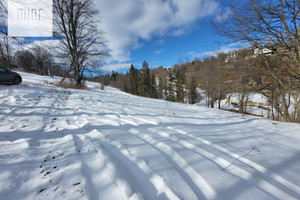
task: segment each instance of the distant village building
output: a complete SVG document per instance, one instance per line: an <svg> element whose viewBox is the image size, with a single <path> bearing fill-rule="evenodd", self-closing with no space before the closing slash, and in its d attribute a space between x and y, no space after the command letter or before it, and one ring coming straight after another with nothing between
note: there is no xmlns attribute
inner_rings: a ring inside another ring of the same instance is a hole
<svg viewBox="0 0 300 200"><path fill-rule="evenodd" d="M242 80L242 84L247 88L256 88L261 86L262 84L262 79L259 77L244 77Z"/></svg>
<svg viewBox="0 0 300 200"><path fill-rule="evenodd" d="M254 56L265 54L263 55L271 55L273 54L278 50L272 47L265 47L261 49L259 48L254 49Z"/></svg>
<svg viewBox="0 0 300 200"><path fill-rule="evenodd" d="M226 63L230 61L232 61L236 60L237 56L237 54L235 53L231 53L233 54L229 54L225 60Z"/></svg>

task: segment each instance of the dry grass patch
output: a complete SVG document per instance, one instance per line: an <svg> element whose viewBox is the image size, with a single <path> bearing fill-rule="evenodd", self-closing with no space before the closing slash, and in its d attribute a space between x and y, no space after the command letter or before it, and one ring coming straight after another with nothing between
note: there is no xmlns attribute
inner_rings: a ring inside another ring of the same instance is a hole
<svg viewBox="0 0 300 200"><path fill-rule="evenodd" d="M76 89L86 90L88 89L85 83L85 80L84 82L83 80L81 85L76 85L75 81L70 79L68 80L64 80L60 81L54 85L56 85L56 86L65 88Z"/></svg>

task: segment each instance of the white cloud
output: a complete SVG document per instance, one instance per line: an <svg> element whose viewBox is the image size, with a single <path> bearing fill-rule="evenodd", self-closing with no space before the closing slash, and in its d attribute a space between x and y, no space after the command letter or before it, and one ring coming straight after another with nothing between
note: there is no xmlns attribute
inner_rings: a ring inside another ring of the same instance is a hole
<svg viewBox="0 0 300 200"><path fill-rule="evenodd" d="M126 63L118 63L116 64L106 65L101 68L101 70L108 72L117 71L124 69L129 69L131 65L132 64Z"/></svg>
<svg viewBox="0 0 300 200"><path fill-rule="evenodd" d="M197 58L208 57L215 56L213 57L217 56L218 52L219 51L209 51L200 53L192 52L194 51L190 52L187 54L194 58Z"/></svg>
<svg viewBox="0 0 300 200"><path fill-rule="evenodd" d="M190 52L187 54L194 58L198 58L209 57L214 56L215 57L220 53L228 53L228 52L236 50L247 47L250 45L245 43L239 42L235 42L237 43L233 43L223 46L217 50L208 51L199 53L194 52Z"/></svg>
<svg viewBox="0 0 300 200"><path fill-rule="evenodd" d="M231 9L228 7L224 9L226 10L221 14L217 15L216 19L218 23L219 22L220 23L226 20L233 14Z"/></svg>
<svg viewBox="0 0 300 200"><path fill-rule="evenodd" d="M163 49L161 49L154 51L153 54L159 54L163 52Z"/></svg>
<svg viewBox="0 0 300 200"><path fill-rule="evenodd" d="M130 60L130 50L133 49L139 48L142 44L141 40L150 40L154 36L164 36L168 34L173 35L184 34L191 26L194 22L202 17L210 15L215 13L219 4L214 0L150 0L97 0L96 4L100 11L101 15L101 26L106 33L106 35L113 60L120 62L125 62Z"/></svg>

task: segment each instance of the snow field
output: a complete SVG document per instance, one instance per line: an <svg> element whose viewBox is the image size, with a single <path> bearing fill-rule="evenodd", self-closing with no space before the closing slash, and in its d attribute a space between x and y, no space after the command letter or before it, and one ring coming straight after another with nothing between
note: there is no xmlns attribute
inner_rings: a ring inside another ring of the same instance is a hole
<svg viewBox="0 0 300 200"><path fill-rule="evenodd" d="M0 198L7 199L127 199L133 200L151 199L182 199L186 200L207 199L300 199L300 146L299 125L284 123L196 106L173 103L128 95L109 87L101 91L96 83L88 83L89 90L76 90L60 88L46 84L45 80L52 83L58 79L22 73L24 81L20 86L0 85Z"/></svg>

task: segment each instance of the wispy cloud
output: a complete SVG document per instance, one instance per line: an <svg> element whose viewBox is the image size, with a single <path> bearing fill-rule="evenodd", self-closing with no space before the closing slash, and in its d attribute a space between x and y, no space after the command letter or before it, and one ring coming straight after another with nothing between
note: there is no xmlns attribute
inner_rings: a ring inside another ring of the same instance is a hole
<svg viewBox="0 0 300 200"><path fill-rule="evenodd" d="M193 51L191 52L190 52L187 54L194 58L201 58L206 57L217 56L218 52L216 51L210 51L199 53L197 53Z"/></svg>
<svg viewBox="0 0 300 200"><path fill-rule="evenodd" d="M214 56L215 57L220 53L228 53L228 52L236 50L250 46L249 45L249 44L238 42L234 43L233 43L223 46L220 48L216 50L209 51L197 53L195 52L190 52L187 54L194 58L201 58Z"/></svg>
<svg viewBox="0 0 300 200"><path fill-rule="evenodd" d="M217 14L216 21L220 23L226 20L233 14L231 9L227 7L228 8L225 8L223 13L218 15Z"/></svg>
<svg viewBox="0 0 300 200"><path fill-rule="evenodd" d="M216 0L191 0L187 1L181 0L119 0L99 0L95 2L100 10L102 22L101 26L106 33L106 36L109 42L108 46L113 59L119 62L125 62L130 60L130 50L138 48L142 45L142 40L150 40L155 36L162 37L168 35L174 35L183 34L190 29L194 22L203 17L214 14L218 8L218 4Z"/></svg>
<svg viewBox="0 0 300 200"><path fill-rule="evenodd" d="M130 68L131 64L127 63L118 63L116 64L106 65L101 68L101 70L108 72L123 70L128 69Z"/></svg>
<svg viewBox="0 0 300 200"><path fill-rule="evenodd" d="M153 54L159 54L163 52L163 49L159 49L159 50L153 52Z"/></svg>

